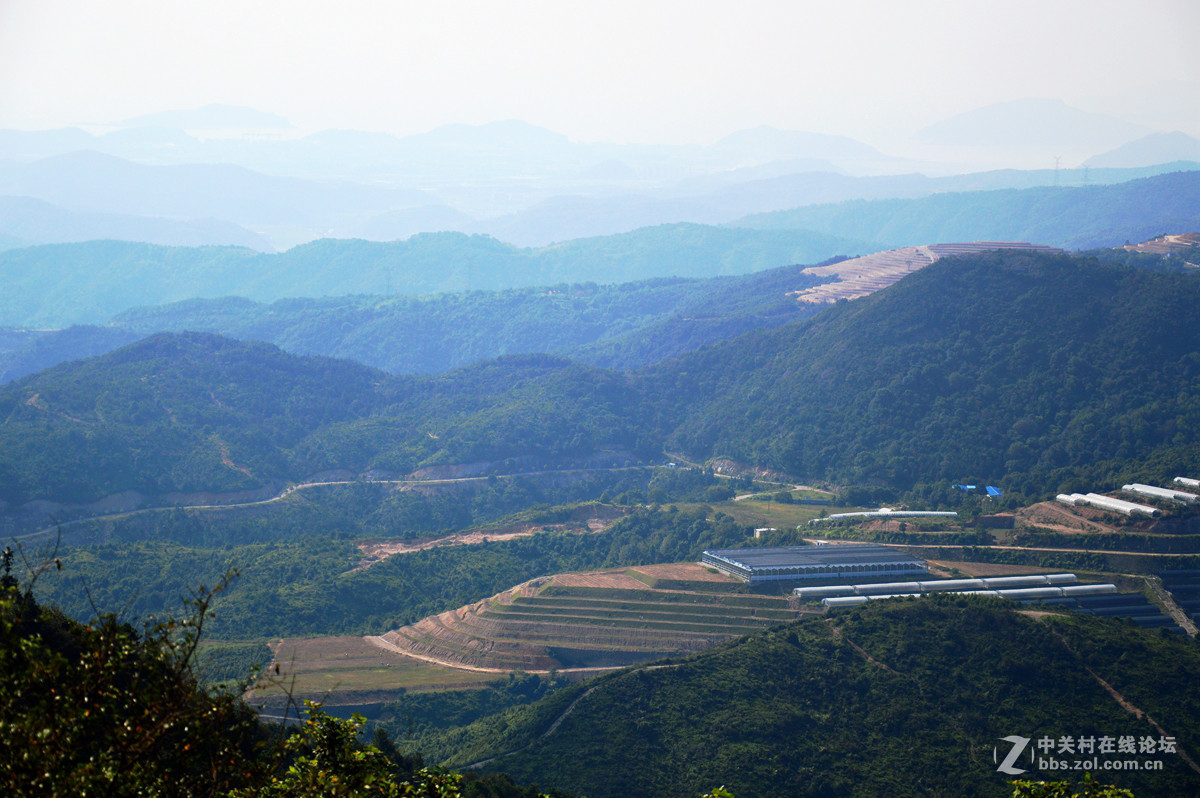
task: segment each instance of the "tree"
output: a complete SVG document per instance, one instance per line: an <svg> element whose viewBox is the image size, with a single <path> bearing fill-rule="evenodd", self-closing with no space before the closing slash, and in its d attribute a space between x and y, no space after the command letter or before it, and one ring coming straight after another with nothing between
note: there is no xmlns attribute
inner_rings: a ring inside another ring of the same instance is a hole
<svg viewBox="0 0 1200 798"><path fill-rule="evenodd" d="M13 795L215 795L261 777L269 760L263 757L270 742L252 710L232 691L208 691L199 682L192 668L199 636L217 590L196 592L190 617L147 625L140 631L110 614L85 625L71 620L56 609L39 607L29 584L23 591L8 577L0 589L0 673L5 681L0 696L0 767Z"/></svg>
<svg viewBox="0 0 1200 798"><path fill-rule="evenodd" d="M1085 773L1083 781L1078 785L1072 785L1069 781L1055 782L1020 780L1014 780L1012 798L1135 798L1132 791L1114 786L1101 784L1095 781L1090 773Z"/></svg>
<svg viewBox="0 0 1200 798"><path fill-rule="evenodd" d="M231 798L269 798L273 796L360 796L458 798L460 775L425 768L402 774L378 748L357 741L363 719L335 720L309 702L304 722L295 730L264 726L240 697L249 680L233 689L209 689L195 674L196 649L213 602L231 576L210 591L200 587L189 602L189 616L146 625L140 630L110 614L85 625L70 619L55 608L38 606L31 591L36 572L23 590L11 575L12 551L4 553L0 592L0 765L9 795L224 796Z"/></svg>

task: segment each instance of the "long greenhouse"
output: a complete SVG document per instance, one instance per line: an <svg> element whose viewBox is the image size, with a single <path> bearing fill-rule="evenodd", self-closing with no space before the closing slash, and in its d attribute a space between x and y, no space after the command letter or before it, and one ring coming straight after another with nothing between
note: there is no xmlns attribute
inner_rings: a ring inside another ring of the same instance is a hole
<svg viewBox="0 0 1200 798"><path fill-rule="evenodd" d="M831 544L823 545L712 550L703 552L702 563L753 584L774 581L806 581L858 579L876 581L898 577L912 578L927 575L927 566L922 560L892 548L871 544Z"/></svg>

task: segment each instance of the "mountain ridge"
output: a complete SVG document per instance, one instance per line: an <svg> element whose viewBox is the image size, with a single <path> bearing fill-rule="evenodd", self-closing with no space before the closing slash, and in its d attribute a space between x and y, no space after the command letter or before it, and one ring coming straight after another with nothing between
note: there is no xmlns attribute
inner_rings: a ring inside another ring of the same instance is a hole
<svg viewBox="0 0 1200 798"><path fill-rule="evenodd" d="M239 490L335 469L403 474L434 466L521 463L583 463L608 451L637 463L661 457L664 446L702 461L723 456L811 478L929 492L952 481L986 481L1028 496L1047 496L1081 480L1104 483L1151 473L1161 479L1199 469L1200 384L1200 279L1163 260L1155 271L1064 255L996 252L942 259L865 299L838 303L805 320L744 334L626 375L546 355L510 355L431 377L397 377L347 361L289 355L268 344L249 344L198 334L158 335L105 356L53 368L0 387L0 483L10 507L36 500L94 500L129 489L151 494L174 491Z"/></svg>

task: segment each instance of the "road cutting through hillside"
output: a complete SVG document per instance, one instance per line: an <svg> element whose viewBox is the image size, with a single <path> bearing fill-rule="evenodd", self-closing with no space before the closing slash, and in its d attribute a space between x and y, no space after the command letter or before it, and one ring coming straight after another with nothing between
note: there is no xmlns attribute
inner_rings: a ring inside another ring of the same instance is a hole
<svg viewBox="0 0 1200 798"><path fill-rule="evenodd" d="M140 515L181 510L202 511L227 510L263 506L282 501L296 492L318 487L356 485L428 486L477 482L485 482L493 477L497 479L511 479L519 477L622 471L666 468L666 466L645 465L602 468L586 468L534 471L483 476L418 479L371 480L338 480L305 482L287 486L278 494L270 498L246 502L218 504L171 505L130 510L61 522L32 533L11 536L15 541L27 540L59 532L66 528L87 523L118 520Z"/></svg>
<svg viewBox="0 0 1200 798"><path fill-rule="evenodd" d="M907 549L911 548L926 549L974 549L1018 551L1116 555L1155 557L1175 557L1188 556L1190 554L1096 549L1071 548L1033 547L1007 546L1003 545L957 544L922 544L884 543L880 542L878 545Z"/></svg>
<svg viewBox="0 0 1200 798"><path fill-rule="evenodd" d="M509 674L514 671L510 668L491 668L452 663L425 655L414 653L404 649L379 636L365 636L364 639L370 644L391 652L413 659L449 669L496 674ZM583 668L560 668L552 669L556 673L585 673L618 670L626 666L594 666ZM549 674L551 669L523 669L525 673L542 674Z"/></svg>

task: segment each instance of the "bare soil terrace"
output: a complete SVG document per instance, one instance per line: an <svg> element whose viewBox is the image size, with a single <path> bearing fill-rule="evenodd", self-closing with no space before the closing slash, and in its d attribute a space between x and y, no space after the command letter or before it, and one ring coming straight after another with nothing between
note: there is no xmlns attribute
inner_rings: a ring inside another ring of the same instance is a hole
<svg viewBox="0 0 1200 798"><path fill-rule="evenodd" d="M341 637L280 640L272 647L284 677L294 680L293 692L298 696L320 698L333 692L341 704L398 690L449 689L477 686L515 670L591 674L659 658L695 652L740 635L801 616L785 597L754 596L726 590L713 591L712 585L735 587L741 583L692 562L539 577L487 599L436 615L376 637ZM253 697L282 701L283 689L278 687L258 689Z"/></svg>
<svg viewBox="0 0 1200 798"><path fill-rule="evenodd" d="M579 534L602 532L620 518L620 514L610 512L603 515L596 515L579 520L560 523L522 523L499 527L475 530L438 537L409 540L386 540L364 541L355 544L365 556L351 572L363 570L393 556L442 547L473 545L511 540L531 536L543 532L563 532Z"/></svg>
<svg viewBox="0 0 1200 798"><path fill-rule="evenodd" d="M658 580L666 580L680 582L705 582L738 583L734 579L713 569L694 563L680 563L676 564L651 565L638 566L632 570Z"/></svg>
<svg viewBox="0 0 1200 798"><path fill-rule="evenodd" d="M248 700L274 706L286 702L289 691L295 700L307 699L323 701L333 694L338 696L338 703L373 703L394 695L397 690L463 689L483 686L496 676L436 665L371 644L367 638L348 636L337 637L293 638L273 641L273 666L266 672L269 677L247 693ZM274 665L279 665L279 676L274 676Z"/></svg>

